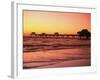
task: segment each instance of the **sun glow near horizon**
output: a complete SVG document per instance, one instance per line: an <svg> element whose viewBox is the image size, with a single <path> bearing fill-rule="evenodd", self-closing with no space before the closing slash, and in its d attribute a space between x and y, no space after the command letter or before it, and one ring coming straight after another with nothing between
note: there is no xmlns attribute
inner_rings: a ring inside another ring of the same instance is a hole
<svg viewBox="0 0 100 80"><path fill-rule="evenodd" d="M86 27L90 32L91 30L91 14L89 13L77 13L73 12L75 13L71 12L53 12L47 11L49 12L45 11L38 11L24 10L23 13L23 21L24 27L23 25L24 29L24 33L28 33L27 34L32 32L41 33L46 33L51 34L55 32L58 32L62 34L75 34L79 31L82 30L82 29L85 25Z"/></svg>

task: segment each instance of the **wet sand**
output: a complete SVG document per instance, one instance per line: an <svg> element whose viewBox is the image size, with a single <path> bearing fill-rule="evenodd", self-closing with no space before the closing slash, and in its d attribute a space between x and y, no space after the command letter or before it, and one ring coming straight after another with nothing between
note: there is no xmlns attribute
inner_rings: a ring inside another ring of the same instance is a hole
<svg viewBox="0 0 100 80"><path fill-rule="evenodd" d="M64 49L46 50L38 51L32 52L34 51L30 52L24 52L23 63L23 67L24 69L39 68L50 68L65 67L69 67L84 66L89 66L91 65L90 52L90 48L88 45L87 47L85 46L81 47L77 47Z"/></svg>

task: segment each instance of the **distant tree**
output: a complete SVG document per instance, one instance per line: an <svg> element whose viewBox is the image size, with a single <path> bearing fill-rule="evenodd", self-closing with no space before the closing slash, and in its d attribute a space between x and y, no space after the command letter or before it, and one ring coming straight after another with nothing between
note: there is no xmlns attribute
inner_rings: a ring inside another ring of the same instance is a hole
<svg viewBox="0 0 100 80"><path fill-rule="evenodd" d="M78 34L80 38L85 37L87 38L85 39L89 39L91 35L91 34L87 29L83 29L80 31L76 33Z"/></svg>

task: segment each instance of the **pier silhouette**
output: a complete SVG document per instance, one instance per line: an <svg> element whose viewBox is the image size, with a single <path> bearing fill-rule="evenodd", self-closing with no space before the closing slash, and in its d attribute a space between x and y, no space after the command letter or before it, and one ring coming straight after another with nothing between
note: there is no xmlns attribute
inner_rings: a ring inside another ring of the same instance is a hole
<svg viewBox="0 0 100 80"><path fill-rule="evenodd" d="M91 33L85 28L83 29L82 30L77 32L77 34L61 34L57 32L53 33L55 34L49 34L45 33L37 34L36 32L32 32L31 31L30 36L24 36L24 38L44 38L42 39L49 38L53 39L51 38L56 39L90 39L91 35Z"/></svg>

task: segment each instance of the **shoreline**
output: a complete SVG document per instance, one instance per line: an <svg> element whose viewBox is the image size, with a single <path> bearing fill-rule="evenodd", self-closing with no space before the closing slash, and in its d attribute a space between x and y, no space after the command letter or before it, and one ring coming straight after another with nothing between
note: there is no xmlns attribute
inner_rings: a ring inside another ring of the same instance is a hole
<svg viewBox="0 0 100 80"><path fill-rule="evenodd" d="M25 48L23 52L35 52L42 51L46 50L44 51L53 50L57 50L66 49L70 49L79 48L90 47L90 45L76 45L72 46L68 45L70 46L63 46L57 47L53 47L41 46L44 48L38 48L32 49L34 48L28 49L25 50ZM36 47L36 46L35 45L35 47Z"/></svg>

